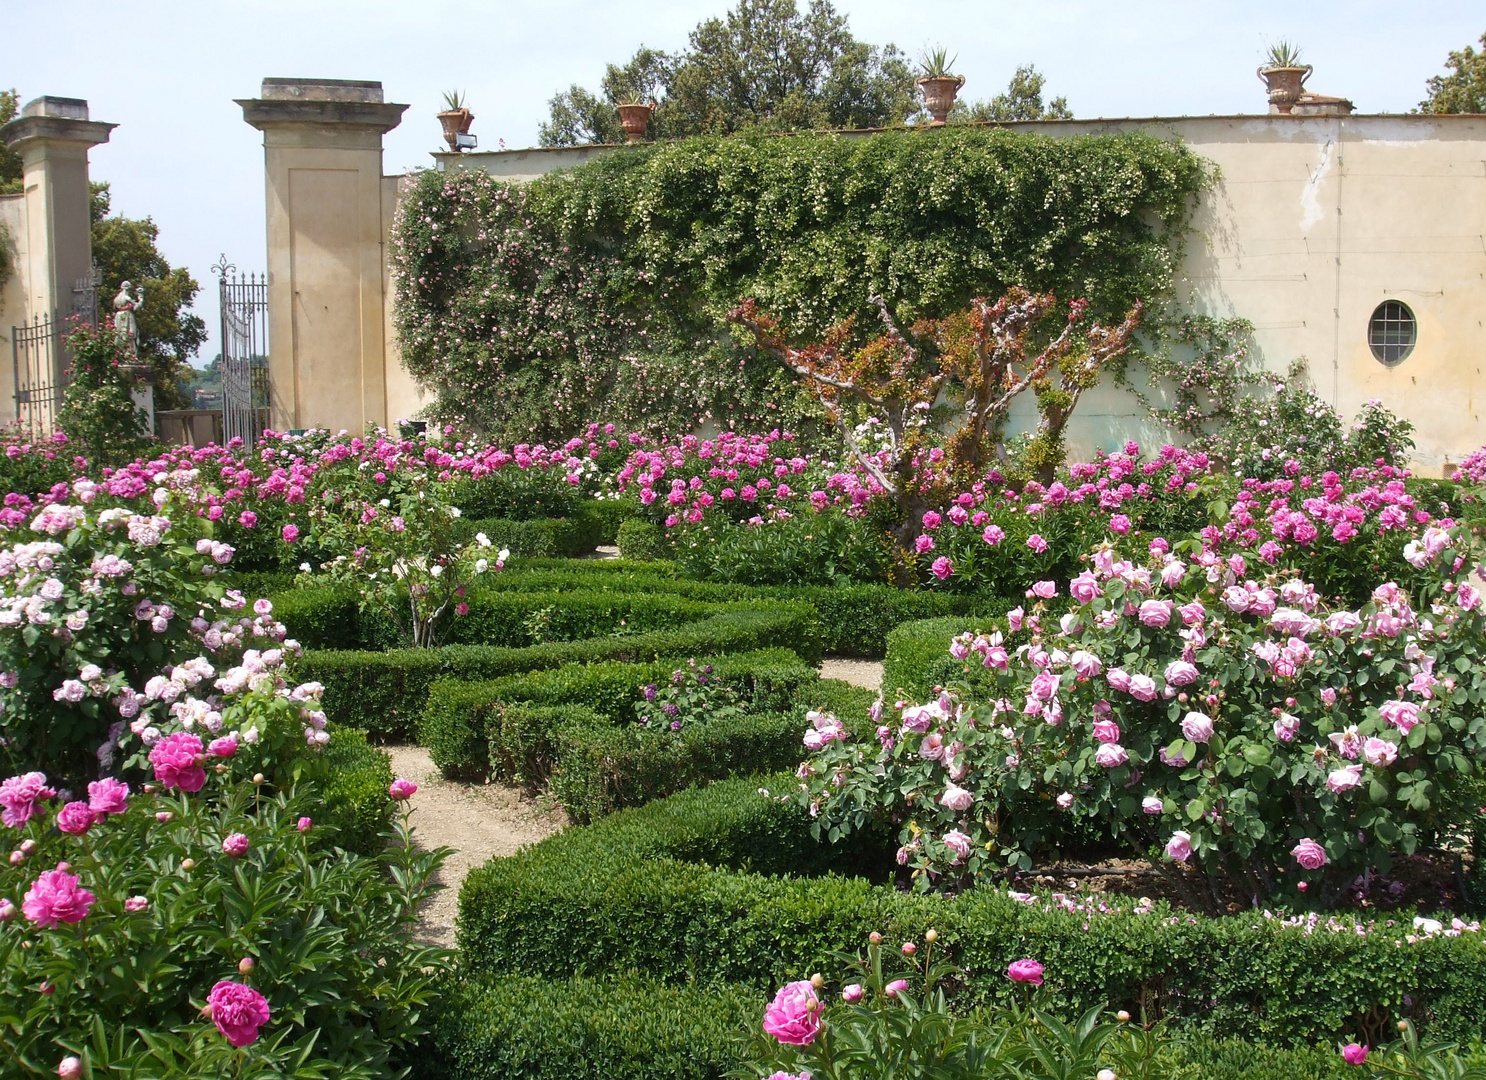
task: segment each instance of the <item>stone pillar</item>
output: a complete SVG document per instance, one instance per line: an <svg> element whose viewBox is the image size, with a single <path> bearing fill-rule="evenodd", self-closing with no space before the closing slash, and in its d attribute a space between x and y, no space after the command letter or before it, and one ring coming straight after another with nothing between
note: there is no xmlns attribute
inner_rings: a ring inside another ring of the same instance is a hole
<svg viewBox="0 0 1486 1080"><path fill-rule="evenodd" d="M260 99L238 100L246 122L264 133L266 182L270 373L272 388L272 426L278 429L321 427L358 433L368 424L387 424L385 309L390 300L383 279L382 135L399 124L406 105L384 103L380 82L270 78L263 81Z"/></svg>
<svg viewBox="0 0 1486 1080"><path fill-rule="evenodd" d="M27 281L26 318L49 315L64 318L73 313L74 284L91 273L92 263L88 150L107 141L115 125L91 121L86 100L47 96L26 103L20 115L0 129L0 139L22 156L23 168L26 267L21 269Z"/></svg>

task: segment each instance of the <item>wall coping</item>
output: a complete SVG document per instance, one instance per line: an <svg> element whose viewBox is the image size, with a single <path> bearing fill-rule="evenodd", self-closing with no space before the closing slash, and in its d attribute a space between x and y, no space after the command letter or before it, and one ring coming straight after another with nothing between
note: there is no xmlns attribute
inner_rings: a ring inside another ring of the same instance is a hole
<svg viewBox="0 0 1486 1080"><path fill-rule="evenodd" d="M408 105L359 100L307 99L233 99L243 110L243 121L260 130L293 125L344 126L371 129L381 134L398 126Z"/></svg>
<svg viewBox="0 0 1486 1080"><path fill-rule="evenodd" d="M108 142L111 131L119 125L80 119L67 118L54 115L27 115L18 117L0 128L0 141L11 147L18 147L21 143L36 139L78 143L88 147Z"/></svg>

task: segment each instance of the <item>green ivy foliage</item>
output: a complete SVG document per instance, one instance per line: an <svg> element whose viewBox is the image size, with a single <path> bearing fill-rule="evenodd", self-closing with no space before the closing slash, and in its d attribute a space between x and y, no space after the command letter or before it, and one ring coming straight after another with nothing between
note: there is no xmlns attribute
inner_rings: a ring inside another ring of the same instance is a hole
<svg viewBox="0 0 1486 1080"><path fill-rule="evenodd" d="M500 438L523 441L566 437L595 417L650 431L802 423L809 407L775 364L733 338L722 318L742 297L753 297L800 336L818 335L850 316L863 336L877 331L866 298L878 292L903 319L945 316L978 295L996 295L1012 284L1090 300L1095 315L1121 315L1135 299L1161 299L1170 281L1189 208L1208 175L1202 161L1183 145L1141 134L1060 138L997 129L955 128L878 134L708 137L630 148L517 187L475 170L421 173L401 205L394 231L399 330L405 364L420 382L438 392L437 416L464 419Z"/></svg>

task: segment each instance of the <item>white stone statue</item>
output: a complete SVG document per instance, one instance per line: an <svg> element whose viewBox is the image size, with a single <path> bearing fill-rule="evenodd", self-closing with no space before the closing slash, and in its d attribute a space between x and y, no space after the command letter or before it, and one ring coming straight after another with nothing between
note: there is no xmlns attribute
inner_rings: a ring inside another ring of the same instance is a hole
<svg viewBox="0 0 1486 1080"><path fill-rule="evenodd" d="M136 288L132 296L130 292L132 282L126 280L122 282L120 291L113 301L115 311L112 322L115 333L126 343L131 351L136 351L139 331L134 312L142 306L144 301L144 293L142 285Z"/></svg>

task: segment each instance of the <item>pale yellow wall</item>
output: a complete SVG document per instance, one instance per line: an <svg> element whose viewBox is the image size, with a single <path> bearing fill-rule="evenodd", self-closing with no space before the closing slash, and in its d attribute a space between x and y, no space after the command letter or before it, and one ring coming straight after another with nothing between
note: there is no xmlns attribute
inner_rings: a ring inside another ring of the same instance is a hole
<svg viewBox="0 0 1486 1080"><path fill-rule="evenodd" d="M1481 416L1481 374L1486 340L1486 116L1355 116L1345 117L1239 116L1036 122L1010 126L1059 136L1138 130L1180 140L1218 167L1219 180L1200 202L1176 283L1179 304L1188 310L1246 317L1255 323L1258 357L1279 371L1298 355L1308 358L1316 391L1349 417L1371 397L1415 423L1420 470L1436 472L1486 442ZM1148 443L1169 437L1144 420L1133 397L1105 382L1082 400L1068 431L1074 455L1117 446L1132 437ZM482 168L499 178L522 181L614 151L608 147L435 156L447 167ZM1411 355L1391 371L1372 357L1366 329L1374 308L1386 299L1403 300L1419 322L1418 343ZM1013 413L1024 424L1032 420L1032 402L1025 401Z"/></svg>
<svg viewBox="0 0 1486 1080"><path fill-rule="evenodd" d="M12 361L12 328L28 320L28 308L26 299L30 261L26 243L27 236L24 194L0 196L0 243L7 245L6 257L11 270L10 277L0 289L0 424L8 422L15 416L13 366Z"/></svg>
<svg viewBox="0 0 1486 1080"><path fill-rule="evenodd" d="M383 246L389 257L384 260L384 294L390 299L385 308L384 334L386 343L384 370L386 390L386 425L390 430L401 420L415 419L430 399L416 384L402 363L395 327L395 305L391 300L395 293L390 264L391 231L401 190L412 178L405 176L385 176L382 181Z"/></svg>

